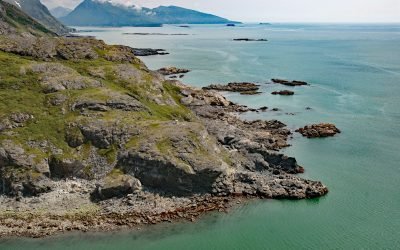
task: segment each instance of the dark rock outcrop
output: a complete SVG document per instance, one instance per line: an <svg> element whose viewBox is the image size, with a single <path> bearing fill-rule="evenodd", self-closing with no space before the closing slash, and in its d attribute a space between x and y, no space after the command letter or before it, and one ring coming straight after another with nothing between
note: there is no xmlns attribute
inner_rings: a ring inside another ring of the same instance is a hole
<svg viewBox="0 0 400 250"><path fill-rule="evenodd" d="M145 56L162 55L167 55L170 54L163 49L159 49L143 48L134 48L133 51L134 55L137 56Z"/></svg>
<svg viewBox="0 0 400 250"><path fill-rule="evenodd" d="M303 81L299 81L295 80L291 81L280 79L272 79L272 82L277 84L281 84L287 86L301 86L308 85L308 83Z"/></svg>
<svg viewBox="0 0 400 250"><path fill-rule="evenodd" d="M253 91L258 91L260 86L254 83L244 82L233 82L231 83L226 84L228 85L217 84L213 84L202 88L205 90L213 90L224 91L239 92L243 92L256 93Z"/></svg>
<svg viewBox="0 0 400 250"><path fill-rule="evenodd" d="M336 135L337 133L341 133L341 132L334 124L326 123L322 123L320 124L315 124L306 126L302 128L297 129L296 132L298 132L304 136L308 137L309 138L328 137Z"/></svg>

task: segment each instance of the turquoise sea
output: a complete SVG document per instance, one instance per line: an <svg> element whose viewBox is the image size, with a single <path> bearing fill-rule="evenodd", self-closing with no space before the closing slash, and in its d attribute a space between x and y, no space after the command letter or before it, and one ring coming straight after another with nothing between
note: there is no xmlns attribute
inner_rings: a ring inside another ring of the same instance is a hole
<svg viewBox="0 0 400 250"><path fill-rule="evenodd" d="M306 170L304 177L322 181L329 187L330 193L325 197L313 200L289 201L265 200L257 201L241 206L229 213L214 213L206 216L194 223L179 223L156 225L139 230L110 233L76 233L41 239L12 239L0 241L0 249L72 249L76 250L101 249L321 249L400 249L400 25L367 24L363 25L339 24L278 24L268 25L247 24L234 27L227 27L220 25L199 25L183 28L171 25L159 28L78 28L87 31L82 34L95 36L113 44L122 44L140 48L164 48L171 55L142 58L151 69L167 66L185 67L193 70L183 79L185 83L200 87L213 83L226 83L232 81L252 81L261 83L263 94L256 96L242 96L235 94L225 94L233 101L253 107L268 106L282 111L244 115L249 119L278 119L286 123L291 129L317 122L333 122L344 132L333 138L308 140L296 134L291 141L292 147L285 150L286 154L296 157L298 161ZM267 84L271 78L282 78L308 81L312 86L294 88L296 94L290 97L274 96L269 92L289 87ZM188 36L150 36L122 35L127 32L176 33L188 33ZM232 38L267 38L269 42L233 42Z"/></svg>

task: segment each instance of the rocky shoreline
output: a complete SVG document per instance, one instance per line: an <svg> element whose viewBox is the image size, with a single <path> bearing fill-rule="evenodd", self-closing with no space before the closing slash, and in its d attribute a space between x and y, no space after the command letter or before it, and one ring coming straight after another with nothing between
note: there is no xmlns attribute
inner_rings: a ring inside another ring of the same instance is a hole
<svg viewBox="0 0 400 250"><path fill-rule="evenodd" d="M26 27L26 20L34 24L34 19L28 19L19 9L0 3L0 31L0 66L5 69L0 74L2 80L0 115L0 237L20 236L39 237L67 231L110 230L184 219L193 221L202 214L211 211L224 211L237 201L254 198L271 199L310 199L328 194L328 188L318 181L308 180L296 175L306 170L294 159L278 152L287 146L292 133L281 121L243 120L238 114L249 111L264 112L268 107L253 109L233 103L214 90L225 90L243 93L259 90L259 86L252 83L234 83L199 89L188 86L179 81L166 79L166 75L183 73L183 69L167 68L160 72L150 70L136 57L134 49L127 46L109 45L96 39L84 37L57 37L36 24ZM17 29L13 25L20 20L24 20ZM6 22L14 17L15 23Z"/></svg>

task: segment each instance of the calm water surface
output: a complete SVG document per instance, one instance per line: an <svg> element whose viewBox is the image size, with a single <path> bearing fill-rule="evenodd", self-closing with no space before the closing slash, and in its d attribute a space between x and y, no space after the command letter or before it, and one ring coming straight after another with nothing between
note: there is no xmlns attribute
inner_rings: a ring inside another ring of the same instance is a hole
<svg viewBox="0 0 400 250"><path fill-rule="evenodd" d="M254 202L239 208L228 214L217 213L206 216L196 223L163 224L138 231L93 234L79 233L37 240L25 239L0 241L0 249L217 249L400 249L400 96L400 25L299 25L278 24L270 26L248 25L233 27L199 25L186 28L171 26L160 28L120 28L116 29L100 28L79 28L94 31L87 33L114 44L125 44L133 47L166 49L171 55L142 58L150 68L155 69L166 66L175 66L193 69L182 81L199 87L214 83L223 83L231 81L252 81L261 83L263 94L256 96L244 96L226 93L231 100L254 107L269 106L283 111L244 115L249 119L280 119L293 129L313 122L333 122L344 132L335 138L308 140L296 135L285 153L295 157L306 169L304 177L323 181L330 188L330 193L325 197L313 200L295 201L277 201L269 200ZM268 84L270 78L283 78L310 81L311 86L295 88L296 93L293 97L273 96L270 92L288 87ZM188 36L146 36L122 35L126 32L188 33ZM232 38L268 38L269 42L233 42ZM313 108L309 112L306 107Z"/></svg>

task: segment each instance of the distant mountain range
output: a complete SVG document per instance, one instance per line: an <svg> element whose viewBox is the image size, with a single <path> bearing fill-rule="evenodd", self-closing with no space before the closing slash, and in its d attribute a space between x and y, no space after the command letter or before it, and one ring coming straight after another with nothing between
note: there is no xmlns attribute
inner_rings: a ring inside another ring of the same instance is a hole
<svg viewBox="0 0 400 250"><path fill-rule="evenodd" d="M50 9L50 12L54 17L59 18L67 16L67 15L73 11L72 9L66 8L59 6L61 7L55 7L57 8Z"/></svg>
<svg viewBox="0 0 400 250"><path fill-rule="evenodd" d="M59 19L66 25L79 26L160 26L163 24L217 24L232 23L232 21L224 18L209 14L196 11L175 6L162 6L153 9L147 8L140 8L133 5L129 6L111 3L111 1L97 0L84 0L81 4L76 7L73 11L66 16Z"/></svg>
<svg viewBox="0 0 400 250"><path fill-rule="evenodd" d="M43 25L48 29L58 34L66 34L72 30L61 23L54 17L50 13L46 6L45 6L38 0L5 0L5 2L12 4L17 7Z"/></svg>

